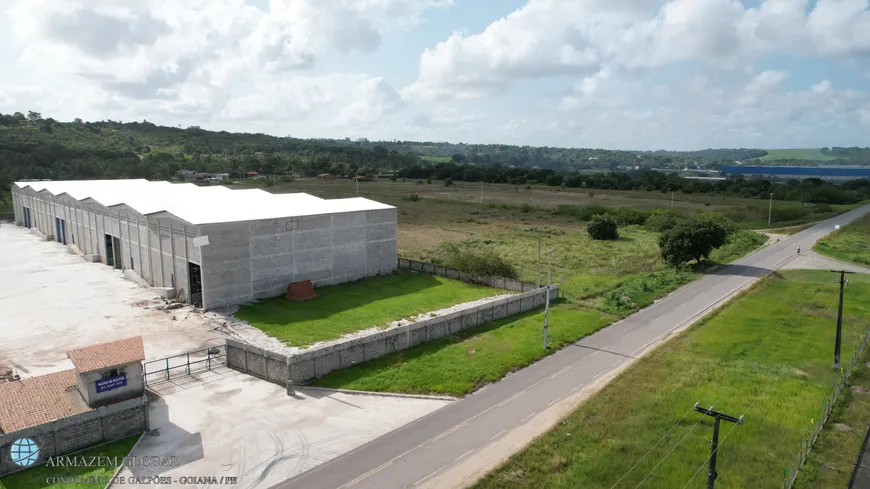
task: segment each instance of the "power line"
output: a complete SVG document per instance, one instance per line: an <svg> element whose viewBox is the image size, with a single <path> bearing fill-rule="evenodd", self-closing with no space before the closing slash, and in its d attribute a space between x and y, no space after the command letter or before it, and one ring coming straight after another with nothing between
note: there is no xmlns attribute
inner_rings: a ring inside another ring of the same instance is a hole
<svg viewBox="0 0 870 489"><path fill-rule="evenodd" d="M689 409L628 471L610 488L613 489L626 477L671 433L694 409ZM665 456L644 478L636 487L639 487L661 464L697 426L702 418L699 418L692 426L689 430L671 450ZM796 312L802 309L820 293L822 289L816 289L813 293L790 312L788 317L780 321L780 325L789 321ZM767 335L753 350L753 352L758 350L762 345L776 333L781 330L778 328L771 328ZM726 398L736 388L736 384L730 387L724 394L717 397L717 400L711 407L715 406L719 399ZM680 356L685 352L685 348L680 354Z"/></svg>

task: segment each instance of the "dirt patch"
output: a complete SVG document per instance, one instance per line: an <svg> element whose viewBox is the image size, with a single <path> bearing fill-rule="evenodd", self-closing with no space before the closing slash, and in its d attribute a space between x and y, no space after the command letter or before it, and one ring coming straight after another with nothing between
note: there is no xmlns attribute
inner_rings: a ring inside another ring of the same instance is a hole
<svg viewBox="0 0 870 489"><path fill-rule="evenodd" d="M852 433L854 433L854 429L851 427L845 424L839 423L835 423L834 425L834 429L839 432Z"/></svg>
<svg viewBox="0 0 870 489"><path fill-rule="evenodd" d="M851 387L851 390L856 393L865 394L869 392L870 392L870 389L860 385L855 385Z"/></svg>
<svg viewBox="0 0 870 489"><path fill-rule="evenodd" d="M417 225L403 224L398 227L397 236L399 247L403 249L424 249L432 247L445 242L459 242L473 237L473 233L454 230L449 230Z"/></svg>

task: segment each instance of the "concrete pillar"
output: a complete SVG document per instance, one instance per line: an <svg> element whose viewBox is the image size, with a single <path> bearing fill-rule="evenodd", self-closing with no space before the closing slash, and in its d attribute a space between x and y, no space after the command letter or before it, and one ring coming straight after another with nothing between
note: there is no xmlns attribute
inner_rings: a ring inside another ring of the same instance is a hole
<svg viewBox="0 0 870 489"><path fill-rule="evenodd" d="M187 234L186 224L183 228L184 255L184 269L186 277L189 272L189 259L188 255ZM187 302L190 303L190 292L188 289L186 292ZM188 277L188 283L183 286L188 287L190 282L190 277Z"/></svg>
<svg viewBox="0 0 870 489"><path fill-rule="evenodd" d="M130 226L130 219L129 212L125 213L127 225L128 252L132 263L132 244Z"/></svg>
<svg viewBox="0 0 870 489"><path fill-rule="evenodd" d="M106 220L105 215L101 210L101 219L103 227L103 236L99 236L99 234L98 233L98 237L101 241L104 240L105 235L111 233L107 233L106 224ZM106 258L106 264L110 266L113 266L113 264L108 263L108 258L107 254L105 254Z"/></svg>
<svg viewBox="0 0 870 489"><path fill-rule="evenodd" d="M90 208L85 211L86 212L86 216L89 238L91 234L91 210ZM93 246L91 253L99 254L98 248L95 246ZM94 222L94 235L96 238L96 222ZM91 245L94 245L94 241L95 240L91 239ZM94 221L96 221L96 217L95 217Z"/></svg>
<svg viewBox="0 0 870 489"><path fill-rule="evenodd" d="M150 223L147 216L146 217L147 243L148 254L149 260L149 282L151 286L155 285L154 279L153 266L153 257L151 241Z"/></svg>
<svg viewBox="0 0 870 489"><path fill-rule="evenodd" d="M166 287L165 282L163 257L162 240L162 232L161 225L159 219L157 219L157 233L159 253L159 262L161 274L160 281L160 287Z"/></svg>
<svg viewBox="0 0 870 489"><path fill-rule="evenodd" d="M144 263L142 259L142 245L140 223L138 219L138 214L137 217L137 226L136 224L137 232L137 245L140 263L140 267L139 272L140 276L144 279L145 278L144 269Z"/></svg>
<svg viewBox="0 0 870 489"><path fill-rule="evenodd" d="M171 256L171 270L170 279L171 281L170 286L175 287L175 278L177 275L175 259L174 238L172 226L170 220L169 225L170 248Z"/></svg>

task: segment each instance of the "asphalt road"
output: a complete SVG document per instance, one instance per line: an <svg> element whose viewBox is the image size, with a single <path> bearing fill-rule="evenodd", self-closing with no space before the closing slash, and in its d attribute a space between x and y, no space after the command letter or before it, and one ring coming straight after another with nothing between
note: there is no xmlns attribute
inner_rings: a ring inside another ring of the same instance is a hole
<svg viewBox="0 0 870 489"><path fill-rule="evenodd" d="M427 482L452 465L474 454L504 434L565 397L633 359L668 334L684 329L772 270L776 270L797 256L796 249L809 250L816 241L831 232L836 224L843 225L870 211L870 206L865 206L816 225L708 275L668 296L655 304L481 390L348 453L277 485L274 489L378 489L411 488Z"/></svg>

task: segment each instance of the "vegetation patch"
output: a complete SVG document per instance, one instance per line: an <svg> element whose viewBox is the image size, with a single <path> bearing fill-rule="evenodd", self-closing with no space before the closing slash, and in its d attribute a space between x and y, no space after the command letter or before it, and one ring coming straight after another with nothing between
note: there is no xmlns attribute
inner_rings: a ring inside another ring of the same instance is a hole
<svg viewBox="0 0 870 489"><path fill-rule="evenodd" d="M804 438L840 373L831 369L838 288L825 271L793 271L771 276L718 312L634 364L551 430L478 483L475 488L543 488L554 489L636 487L643 481L644 487L682 488L695 476L692 487L703 487L713 427L710 418L692 410L695 402L735 416L745 415L744 425L721 425L717 487L781 487L784 467L794 460ZM861 276L849 287L845 311L843 337L843 358L848 358L870 324L870 278ZM553 470L553 461L558 460L558 470ZM838 487L831 484L810 487Z"/></svg>
<svg viewBox="0 0 870 489"><path fill-rule="evenodd" d="M112 476L119 465L107 467L68 467L40 465L12 474L0 478L0 489L103 489L107 484L107 480ZM120 461L129 454L140 435L137 434L120 440L95 447L75 454L75 456L89 457L108 457ZM84 480L93 479L99 482L94 484L80 483L63 483L59 481L55 483L49 483L48 479L53 477L66 478L76 480Z"/></svg>
<svg viewBox="0 0 870 489"><path fill-rule="evenodd" d="M864 266L870 266L870 213L824 238L815 245L814 250L824 255L840 260Z"/></svg>
<svg viewBox="0 0 870 489"><path fill-rule="evenodd" d="M461 396L469 393L539 359L553 351L544 351L542 347L544 313L543 308L520 315L504 319L466 330L452 336L427 343L348 368L332 372L318 380L315 385L326 387L372 391L420 394L443 394ZM614 317L560 301L551 305L549 325L549 345L554 349L576 341L611 322Z"/></svg>
<svg viewBox="0 0 870 489"><path fill-rule="evenodd" d="M324 287L316 289L317 297L309 301L299 302L277 297L241 306L235 316L290 346L303 347L321 341L337 339L346 334L377 326L384 326L393 321L461 303L498 295L501 291L488 287L414 272L400 271L389 275L374 277L354 282Z"/></svg>

